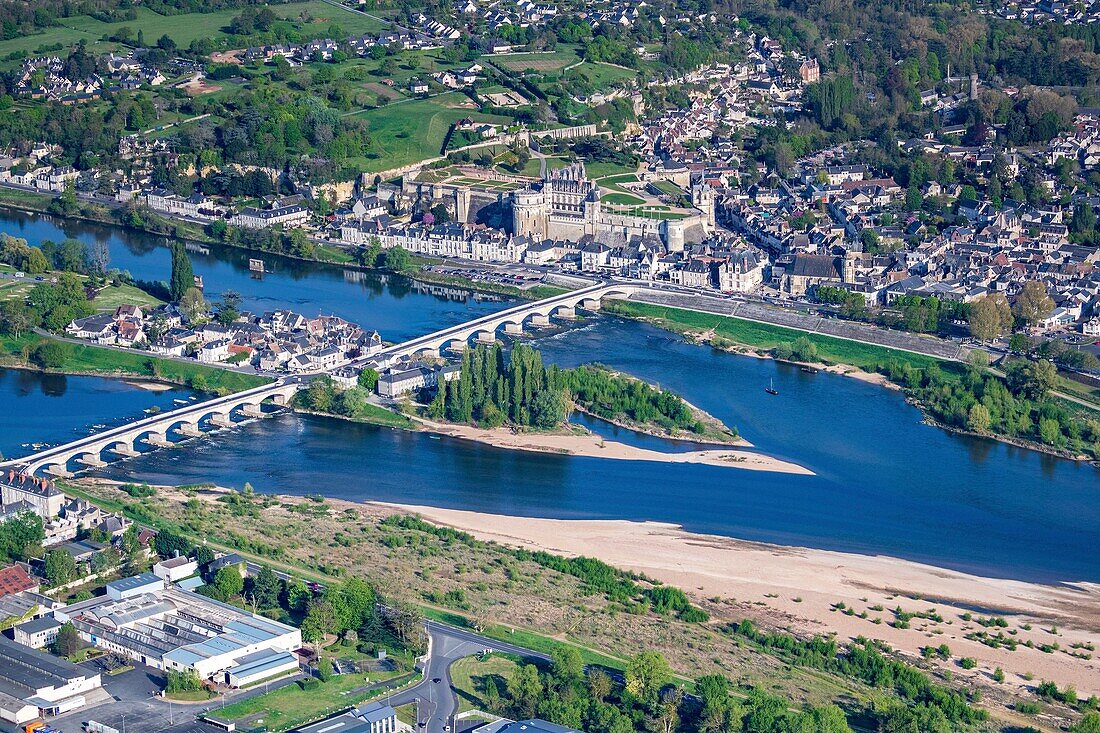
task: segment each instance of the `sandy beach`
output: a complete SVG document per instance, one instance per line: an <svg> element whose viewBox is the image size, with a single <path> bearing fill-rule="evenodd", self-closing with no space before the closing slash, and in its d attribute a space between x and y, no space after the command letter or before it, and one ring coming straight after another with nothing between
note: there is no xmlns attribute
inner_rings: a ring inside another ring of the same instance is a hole
<svg viewBox="0 0 1100 733"><path fill-rule="evenodd" d="M1034 687L1042 679L1075 686L1081 698L1100 693L1100 663L1087 645L1100 646L1100 584L1045 585L981 577L893 558L770 545L688 533L674 525L650 522L553 520L509 517L429 507L393 505L434 522L468 531L481 539L573 556L590 556L682 588L719 619L752 618L768 628L786 629L803 634L836 633L842 641L861 636L882 640L903 653L916 656L924 646L949 645L952 659L939 663L957 676L990 686L993 670L1001 666L1007 679L998 689ZM1002 634L1020 644L1015 650L992 648L973 636ZM933 618L912 617L907 628L894 628L894 608L911 613L934 611ZM1007 627L983 626L977 622L993 616L1005 618ZM977 660L977 669L965 670L957 662L962 656ZM1041 651L1038 647L1057 643L1057 650Z"/></svg>
<svg viewBox="0 0 1100 733"><path fill-rule="evenodd" d="M724 447L704 450L677 452L664 452L646 449L608 440L594 434L523 433L504 428L487 429L470 426L434 422L420 418L415 418L426 430L436 434L488 444L499 448L623 460L655 461L673 463L697 463L723 467L804 475L814 475L812 471L796 464L755 452Z"/></svg>

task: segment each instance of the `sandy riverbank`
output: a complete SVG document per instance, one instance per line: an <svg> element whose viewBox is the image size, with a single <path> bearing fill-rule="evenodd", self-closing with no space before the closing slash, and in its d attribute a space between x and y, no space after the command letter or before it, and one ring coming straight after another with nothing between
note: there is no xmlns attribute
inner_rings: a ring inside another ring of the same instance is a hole
<svg viewBox="0 0 1100 733"><path fill-rule="evenodd" d="M1080 697L1100 693L1100 660L1075 658L1069 653L1096 656L1086 648L1073 649L1072 644L1100 646L1100 584L1080 584L1053 586L981 577L893 558L768 545L722 537L690 534L673 525L650 522L554 520L510 517L428 507L392 505L438 523L468 531L482 539L562 554L592 556L620 568L636 571L688 591L717 618L752 618L765 625L807 634L836 633L843 641L862 636L883 640L899 651L916 656L924 646L949 645L952 659L941 664L957 676L990 685L993 669L1001 666L1007 677L999 689L1030 687L1045 679L1075 686ZM1015 650L995 649L965 636L981 633L1002 633L1020 644ZM895 607L910 613L934 609L943 620L912 618L908 629L892 627ZM984 627L976 621L993 615L1006 618L1007 628ZM964 656L977 660L978 668L964 671L957 662ZM849 616L833 607L842 602L855 613ZM1037 647L1056 643L1060 648L1047 654ZM1023 646L1030 639L1036 648Z"/></svg>
<svg viewBox="0 0 1100 733"><path fill-rule="evenodd" d="M673 463L696 463L733 468L805 475L814 475L812 471L793 463L755 452L730 448L677 452L664 452L641 448L605 439L593 434L523 433L504 428L485 429L471 426L432 422L421 418L415 418L427 431L451 437L483 443L499 448L623 460L655 461Z"/></svg>

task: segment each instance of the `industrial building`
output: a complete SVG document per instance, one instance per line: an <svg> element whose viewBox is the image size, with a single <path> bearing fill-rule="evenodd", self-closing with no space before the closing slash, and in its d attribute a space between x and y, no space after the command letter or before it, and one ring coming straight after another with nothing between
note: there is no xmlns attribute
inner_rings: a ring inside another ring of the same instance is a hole
<svg viewBox="0 0 1100 733"><path fill-rule="evenodd" d="M101 688L101 679L99 674L48 654L16 643L0 635L0 720L21 724L43 715L55 715L77 709L87 704L87 695Z"/></svg>
<svg viewBox="0 0 1100 733"><path fill-rule="evenodd" d="M301 630L171 585L150 573L107 584L107 595L68 606L54 613L60 622L71 621L84 639L95 646L120 654L159 670L195 672L200 678L231 685L231 680L245 684L296 669L297 663L291 668L288 653L301 647Z"/></svg>

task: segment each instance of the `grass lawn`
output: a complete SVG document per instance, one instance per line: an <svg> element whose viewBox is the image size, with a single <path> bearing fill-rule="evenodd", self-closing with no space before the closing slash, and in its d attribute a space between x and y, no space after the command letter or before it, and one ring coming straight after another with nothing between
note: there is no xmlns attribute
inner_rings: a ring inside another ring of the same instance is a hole
<svg viewBox="0 0 1100 733"><path fill-rule="evenodd" d="M99 291L96 297L90 304L98 311L114 311L119 305L128 304L155 307L163 302L134 286L124 284L117 286L109 286ZM22 278L6 279L0 279L0 301L19 299L25 299L30 290L38 283L33 275ZM11 268L5 266L2 271L10 272Z"/></svg>
<svg viewBox="0 0 1100 733"><path fill-rule="evenodd" d="M477 121L506 123L510 118L481 114L475 109L461 105L470 101L463 94L447 93L436 97L399 102L387 106L358 113L356 117L368 120L371 140L371 156L356 162L364 172L379 172L438 156L447 132L452 124L468 116Z"/></svg>
<svg viewBox="0 0 1100 733"><path fill-rule="evenodd" d="M551 53L532 53L510 54L489 59L493 64L507 71L548 73L556 71L580 60L573 49L557 50Z"/></svg>
<svg viewBox="0 0 1100 733"><path fill-rule="evenodd" d="M9 203L17 206L29 208L36 210L44 211L53 198L49 196L33 192L4 187L0 187L0 203Z"/></svg>
<svg viewBox="0 0 1100 733"><path fill-rule="evenodd" d="M567 76L577 75L582 76L589 82L596 91L605 92L617 87L621 87L624 83L637 77L637 71L626 69L604 63L586 62L568 71Z"/></svg>
<svg viewBox="0 0 1100 733"><path fill-rule="evenodd" d="M217 695L206 688L200 690L186 691L179 691L166 693L167 699L184 702L199 702L209 700Z"/></svg>
<svg viewBox="0 0 1100 733"><path fill-rule="evenodd" d="M471 656L457 661L451 666L451 681L459 699L459 712L477 709L485 710L486 704L481 696L487 679L495 677L498 684L498 689L504 689L504 684L512 673L519 665L510 659L494 654L483 660Z"/></svg>
<svg viewBox="0 0 1100 733"><path fill-rule="evenodd" d="M117 44L101 41L102 37L113 35L123 26L131 28L135 35L141 31L149 44L167 33L180 47L186 47L194 40L204 38L220 39L225 36L224 28L241 12L239 8L205 13L191 13L180 15L161 15L143 7L136 6L136 20L113 23L105 23L89 16L76 16L58 19L58 25L38 33L0 42L0 57L16 52L34 53L37 48L54 44L70 47L84 39L94 53L104 53L114 48ZM304 35L311 37L325 34L331 25L338 25L343 35L360 34L382 30L383 24L362 14L328 4L318 0L283 5L275 4L270 7L276 15L287 20Z"/></svg>
<svg viewBox="0 0 1100 733"><path fill-rule="evenodd" d="M628 193L616 193L605 194L600 198L603 202L616 205L631 205L633 206L645 204L645 200Z"/></svg>
<svg viewBox="0 0 1100 733"><path fill-rule="evenodd" d="M267 384L271 381L266 378L193 363L159 358L108 347L68 344L65 360L56 371L71 374L93 374L126 375L161 379L165 381L194 386L198 382L203 390L225 394L237 392ZM18 338L8 335L0 336L0 360L25 364L22 354L24 349L33 350L44 338L35 334L25 334Z"/></svg>
<svg viewBox="0 0 1100 733"><path fill-rule="evenodd" d="M314 689L304 690L297 684L288 685L273 692L248 699L228 706L215 712L216 717L227 720L237 720L262 714L262 723L257 719L249 721L249 727L257 727L261 725L269 731L284 731L360 703L370 698L385 694L380 689L367 692L356 692L357 688L398 676L393 673L371 673L369 683L365 674L351 674L334 676Z"/></svg>
<svg viewBox="0 0 1100 733"><path fill-rule="evenodd" d="M602 179L611 176L632 175L637 171L637 166L624 166L618 163L595 161L585 161L585 168L587 176L591 179Z"/></svg>
<svg viewBox="0 0 1100 733"><path fill-rule="evenodd" d="M797 330L780 326L644 303L613 301L606 304L604 312L636 318L644 318L670 330L680 333L713 330L718 335L753 348L770 349L782 343L788 343L805 336L816 345L821 361L853 365L868 371L874 371L877 365L891 360L908 363L915 368L925 368L934 364L950 372L949 363L934 357Z"/></svg>
<svg viewBox="0 0 1100 733"><path fill-rule="evenodd" d="M96 297L91 304L99 311L113 311L120 305L158 306L163 302L132 285L124 285L116 286L110 286L98 292Z"/></svg>

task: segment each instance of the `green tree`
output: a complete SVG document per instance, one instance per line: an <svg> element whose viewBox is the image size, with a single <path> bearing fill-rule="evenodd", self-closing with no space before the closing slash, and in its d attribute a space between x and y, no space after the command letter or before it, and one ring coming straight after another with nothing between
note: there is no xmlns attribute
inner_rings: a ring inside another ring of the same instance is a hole
<svg viewBox="0 0 1100 733"><path fill-rule="evenodd" d="M278 606L281 587L281 582L269 566L264 565L252 580L248 595L250 600L256 608L261 609L274 608Z"/></svg>
<svg viewBox="0 0 1100 733"><path fill-rule="evenodd" d="M171 244L171 272L169 290L172 300L179 303L188 291L195 286L194 275L191 261L182 242L176 241Z"/></svg>
<svg viewBox="0 0 1100 733"><path fill-rule="evenodd" d="M625 681L626 690L640 700L650 700L654 698L662 687L671 679L671 670L666 659L660 653L649 651L644 651L631 658L626 668Z"/></svg>
<svg viewBox="0 0 1100 733"><path fill-rule="evenodd" d="M243 592L244 586L244 580L242 576L240 566L236 565L221 567L214 576L213 586L219 598L224 601L238 596Z"/></svg>
<svg viewBox="0 0 1100 733"><path fill-rule="evenodd" d="M75 654L83 647L83 643L75 626L70 622L66 622L59 630L56 638L52 645L52 651L59 656L70 657Z"/></svg>
<svg viewBox="0 0 1100 733"><path fill-rule="evenodd" d="M363 369L358 376L358 385L369 392L373 392L377 384L380 375L377 370L368 367Z"/></svg>
<svg viewBox="0 0 1100 733"><path fill-rule="evenodd" d="M1031 326L1035 325L1050 315L1054 308L1054 302L1049 296L1045 285L1038 281L1026 281L1016 297L1013 310L1015 314Z"/></svg>
<svg viewBox="0 0 1100 733"><path fill-rule="evenodd" d="M403 273L411 271L414 267L412 258L409 252L399 245L387 249L383 257L384 267L394 272Z"/></svg>
<svg viewBox="0 0 1100 733"><path fill-rule="evenodd" d="M79 577L75 560L72 555L65 551L58 549L50 552L46 555L44 563L44 575L51 586L65 585Z"/></svg>
<svg viewBox="0 0 1100 733"><path fill-rule="evenodd" d="M1072 733L1100 733L1100 713L1094 712L1088 712L1074 725L1070 729Z"/></svg>
<svg viewBox="0 0 1100 733"><path fill-rule="evenodd" d="M185 291L183 295L179 300L179 305L181 310L190 322L194 322L203 320L207 312L207 306L201 290L199 288L192 286Z"/></svg>
<svg viewBox="0 0 1100 733"><path fill-rule="evenodd" d="M973 405L970 409L967 418L967 426L969 430L980 433L984 433L988 431L991 425L992 419L988 409L983 405L979 403Z"/></svg>
<svg viewBox="0 0 1100 733"><path fill-rule="evenodd" d="M507 681L507 690L519 719L534 717L537 705L543 693L543 686L537 667L530 664L519 666L513 670Z"/></svg>
<svg viewBox="0 0 1100 733"><path fill-rule="evenodd" d="M975 301L971 306L969 320L970 329L973 336L981 341L990 341L1003 335L1011 328L1012 320L1011 309L1003 293L991 293Z"/></svg>

